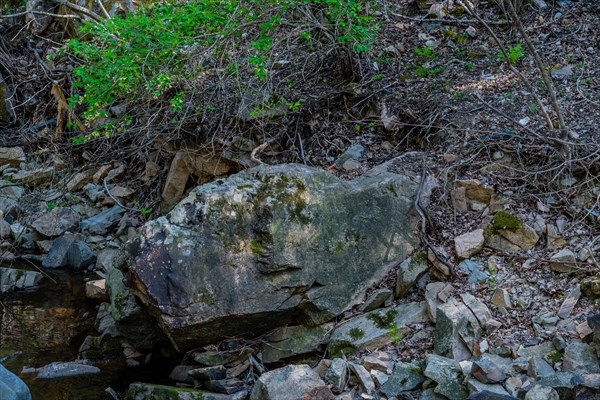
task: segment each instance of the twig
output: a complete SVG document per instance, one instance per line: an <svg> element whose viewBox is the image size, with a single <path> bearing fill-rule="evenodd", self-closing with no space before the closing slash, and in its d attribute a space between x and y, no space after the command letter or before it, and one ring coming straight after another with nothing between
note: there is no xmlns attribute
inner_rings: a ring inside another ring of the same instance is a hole
<svg viewBox="0 0 600 400"><path fill-rule="evenodd" d="M431 244L428 239L427 230L427 218L425 212L422 208L420 203L420 199L424 184L427 178L427 172L425 160L425 154L423 154L421 179L415 200L415 207L421 219L421 234L422 240L428 249L432 251L432 252L439 261L447 267L452 277L456 276L454 266L449 263L444 256L441 255Z"/></svg>
<svg viewBox="0 0 600 400"><path fill-rule="evenodd" d="M493 111L512 122L517 126L525 130L529 133L535 136L545 143L555 142L559 143L563 145L572 145L573 143L557 138L552 137L548 138L529 128L520 124L519 122L505 113L494 107L490 104L484 101L479 95L480 94L475 93L475 97L483 104L488 108Z"/></svg>
<svg viewBox="0 0 600 400"><path fill-rule="evenodd" d="M102 20L102 17L96 13L86 8L70 2L66 0L51 0L59 5L63 5L72 9L80 12L91 18L97 22L101 22L99 21Z"/></svg>
<svg viewBox="0 0 600 400"><path fill-rule="evenodd" d="M7 19L14 18L22 16L29 14L43 15L48 16L60 18L75 19L83 19L79 15L69 14L58 14L41 11L39 11L28 9L28 10L14 14L10 14L0 15L0 19Z"/></svg>
<svg viewBox="0 0 600 400"><path fill-rule="evenodd" d="M105 17L109 20L111 19L111 17L104 6L102 2L102 0L96 0L97 3Z"/></svg>
<svg viewBox="0 0 600 400"><path fill-rule="evenodd" d="M410 17L394 12L390 12L392 15L408 20L420 23L440 23L452 25L470 25L475 24L481 22L477 20L461 19L454 19L418 18L414 18ZM503 20L497 21L484 21L490 25L505 25L509 24L509 21Z"/></svg>
<svg viewBox="0 0 600 400"><path fill-rule="evenodd" d="M111 194L109 189L108 188L107 184L107 180L106 176L103 180L103 186L106 193L112 200L116 202L116 204L123 208L128 210L137 212L141 211L141 209L131 208L124 205L115 197Z"/></svg>
<svg viewBox="0 0 600 400"><path fill-rule="evenodd" d="M568 133L561 109L559 107L555 91L554 86L538 53L529 36L526 32L516 11L511 1L509 0L504 2L508 5L508 8L514 23L522 38L525 42L534 59L534 61L541 75L547 90L548 90L550 96L551 104L557 116L560 133L560 137L563 139L568 139Z"/></svg>
<svg viewBox="0 0 600 400"><path fill-rule="evenodd" d="M479 21L486 29L490 34L504 56L503 58L507 66L522 82L526 87L540 108L540 111L545 119L549 129L553 129L553 125L552 121L539 97L535 93L534 89L531 84L511 63L507 56L509 53L494 31L471 7L471 6L459 0L457 0L459 4L469 11L469 13Z"/></svg>

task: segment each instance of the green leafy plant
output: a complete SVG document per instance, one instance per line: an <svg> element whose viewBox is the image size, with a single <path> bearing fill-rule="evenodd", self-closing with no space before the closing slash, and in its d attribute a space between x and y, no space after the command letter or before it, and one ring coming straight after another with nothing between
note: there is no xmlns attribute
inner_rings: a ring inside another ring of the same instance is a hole
<svg viewBox="0 0 600 400"><path fill-rule="evenodd" d="M434 52L432 47L431 46L427 46L422 48L420 47L415 46L414 45L413 50L416 55L420 57L432 59L432 60L437 58L437 53Z"/></svg>
<svg viewBox="0 0 600 400"><path fill-rule="evenodd" d="M249 45L239 50L235 61L224 70L232 74L239 74L242 70L261 82L269 79L269 67L273 51L275 33L284 20L289 24L303 22L294 10L301 6L313 7L323 16L322 27L334 35L318 37L346 45L357 53L366 52L374 42L374 34L378 27L369 11L367 0L340 1L336 0L246 0L242 2L235 0L205 0L179 3L154 3L135 12L100 22L85 22L80 29L80 38L70 39L68 49L81 63L73 70L75 94L69 99L70 107L84 107L83 117L89 121L108 116L108 107L116 101L127 100L131 102L166 102L176 111L182 109L189 97L186 84L210 72L210 62L190 63L200 48L205 59L229 59L224 41L249 34ZM298 35L306 43L314 39L309 28ZM292 103L289 111L296 112L300 104ZM89 138L79 137L73 141L79 143ZM246 57L246 65L238 62ZM248 29L249 25L258 29Z"/></svg>
<svg viewBox="0 0 600 400"><path fill-rule="evenodd" d="M522 49L522 44L517 44L514 46L509 46L508 49L508 54L506 54L502 51L499 52L499 57L502 59L508 59L511 64L516 64L518 60L522 58L524 56L524 52Z"/></svg>
<svg viewBox="0 0 600 400"><path fill-rule="evenodd" d="M466 62L465 64L465 68L470 71L474 69L475 64L472 62Z"/></svg>
<svg viewBox="0 0 600 400"><path fill-rule="evenodd" d="M391 324L389 328L388 329L388 334L394 344L400 343L402 340L402 335L399 330L396 324Z"/></svg>

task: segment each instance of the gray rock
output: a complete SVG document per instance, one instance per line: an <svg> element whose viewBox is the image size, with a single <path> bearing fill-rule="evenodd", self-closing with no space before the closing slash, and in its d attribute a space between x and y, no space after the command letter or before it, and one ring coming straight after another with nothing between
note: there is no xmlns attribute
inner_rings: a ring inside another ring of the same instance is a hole
<svg viewBox="0 0 600 400"><path fill-rule="evenodd" d="M463 302L472 312L479 322L480 326L487 329L489 321L493 319L490 311L488 307L481 301L469 293L464 293L460 295Z"/></svg>
<svg viewBox="0 0 600 400"><path fill-rule="evenodd" d="M308 365L288 365L288 366L264 373L256 382L250 396L250 400L268 400L295 399L310 400L317 393L324 393L333 399L333 394L316 372L311 369Z"/></svg>
<svg viewBox="0 0 600 400"><path fill-rule="evenodd" d="M600 314L594 314L587 317L587 321L588 325L594 332L596 334L600 335Z"/></svg>
<svg viewBox="0 0 600 400"><path fill-rule="evenodd" d="M194 380L191 375L188 374L188 372L194 370L197 366L183 365L178 365L172 370L169 376L169 380L170 379L177 382L181 382L189 384L194 384ZM225 369L223 366L223 379L225 376Z"/></svg>
<svg viewBox="0 0 600 400"><path fill-rule="evenodd" d="M436 323L436 318L437 308L447 300L449 295L453 290L451 285L443 282L432 282L427 285L425 291L425 297L427 304L428 312L432 321Z"/></svg>
<svg viewBox="0 0 600 400"><path fill-rule="evenodd" d="M481 359L473 362L471 373L479 382L486 384L500 383L506 380L506 374L494 363L488 359Z"/></svg>
<svg viewBox="0 0 600 400"><path fill-rule="evenodd" d="M25 191L24 187L13 185L8 186L0 187L0 199L4 199L17 200L21 199Z"/></svg>
<svg viewBox="0 0 600 400"><path fill-rule="evenodd" d="M318 350L320 346L325 344L334 325L330 323L314 327L298 326L291 326L278 328L263 339L265 344L262 351L262 361L265 363L270 363L294 356L309 353Z"/></svg>
<svg viewBox="0 0 600 400"><path fill-rule="evenodd" d="M54 167L49 167L32 170L22 170L16 173L11 176L11 180L16 183L31 187L41 185L47 183L51 181L54 174Z"/></svg>
<svg viewBox="0 0 600 400"><path fill-rule="evenodd" d="M343 391L348 379L348 364L345 360L340 358L335 358L337 359L333 359L324 377L324 381L328 384L332 386L331 388L334 393L340 393Z"/></svg>
<svg viewBox="0 0 600 400"><path fill-rule="evenodd" d="M0 268L0 293L2 293L16 289L29 289L38 285L43 276L40 272L8 268Z"/></svg>
<svg viewBox="0 0 600 400"><path fill-rule="evenodd" d="M56 362L47 365L37 369L37 379L52 379L92 374L96 374L100 372L100 368L80 362Z"/></svg>
<svg viewBox="0 0 600 400"><path fill-rule="evenodd" d="M156 325L156 321L138 306L132 293L124 285L124 276L122 272L116 268L110 268L106 273L106 288L110 299L111 307L111 316L114 320L116 330L121 334L129 338L134 343L136 348L141 350L150 349L160 340L164 338L163 334Z"/></svg>
<svg viewBox="0 0 600 400"><path fill-rule="evenodd" d="M418 253L410 257L404 261L402 263L398 270L397 280L395 290L395 297L400 298L404 296L425 273L429 270L430 266L424 253Z"/></svg>
<svg viewBox="0 0 600 400"><path fill-rule="evenodd" d="M497 288L494 292L491 299L492 304L496 305L500 309L507 310L512 308L512 303L510 299L510 296L507 290L501 288Z"/></svg>
<svg viewBox="0 0 600 400"><path fill-rule="evenodd" d="M524 358L526 362L530 357L537 357L544 358L549 354L557 351L552 342L547 341L542 343L538 345L530 346L526 346L522 345L518 348L517 353L518 356ZM527 368L525 366L525 371Z"/></svg>
<svg viewBox="0 0 600 400"><path fill-rule="evenodd" d="M373 394L375 391L375 384L371 376L367 370L361 365L353 363L349 363L350 369L357 378L365 392L369 395Z"/></svg>
<svg viewBox="0 0 600 400"><path fill-rule="evenodd" d="M556 69L551 70L551 76L554 78L562 79L567 78L573 74L573 65L566 65L566 66Z"/></svg>
<svg viewBox="0 0 600 400"><path fill-rule="evenodd" d="M102 271L108 271L113 268L121 268L125 263L127 259L127 253L119 249L106 248L98 252L96 263L96 268Z"/></svg>
<svg viewBox="0 0 600 400"><path fill-rule="evenodd" d="M212 342L224 336L256 334L287 323L296 315L311 325L326 322L361 301L370 285L384 277L416 244L415 218L409 217L417 187L415 181L393 172L368 173L353 181L342 181L324 171L300 165L263 165L196 188L167 215L144 225L140 249L130 270L139 297L149 299L146 303L178 349L185 349Z"/></svg>
<svg viewBox="0 0 600 400"><path fill-rule="evenodd" d="M581 289L580 285L577 285L569 291L565 297L558 312L558 317L563 318L567 318L571 314L581 295Z"/></svg>
<svg viewBox="0 0 600 400"><path fill-rule="evenodd" d="M25 153L21 147L0 147L0 166L4 165L19 166L22 162L26 161ZM4 101L3 97L0 101Z"/></svg>
<svg viewBox="0 0 600 400"><path fill-rule="evenodd" d="M480 263L467 259L459 263L459 269L468 276L468 283L480 283L485 282L490 278L487 272L482 271L482 267Z"/></svg>
<svg viewBox="0 0 600 400"><path fill-rule="evenodd" d="M192 353L194 360L199 364L205 366L212 366L238 364L241 363L245 360L253 353L253 349L249 347L244 347L240 349L219 351L197 351Z"/></svg>
<svg viewBox="0 0 600 400"><path fill-rule="evenodd" d="M518 398L506 394L488 390L484 390L482 391L476 392L470 395L467 400L518 400ZM499 386L499 389L503 387L499 385L492 385L495 386ZM498 389L497 387L493 389Z"/></svg>
<svg viewBox="0 0 600 400"><path fill-rule="evenodd" d="M347 321L335 329L330 338L328 348L329 355L340 356L344 354L349 354L356 350L373 350L391 343L396 337L400 337L408 331L407 324L420 323L428 320L425 302L401 304L395 307L385 308L373 311L365 315L361 315Z"/></svg>
<svg viewBox="0 0 600 400"><path fill-rule="evenodd" d="M226 373L227 371L225 367L221 365L214 366L200 368L194 367L187 371L187 375L200 382L204 382L212 380L220 380L225 379L227 375Z"/></svg>
<svg viewBox="0 0 600 400"><path fill-rule="evenodd" d="M486 384L482 383L476 379L472 378L466 378L466 384L470 395L468 399L476 398L477 399L487 399L491 400L500 399L512 399L508 392L504 389L502 385L498 384Z"/></svg>
<svg viewBox="0 0 600 400"><path fill-rule="evenodd" d="M42 264L45 268L55 268L68 267L76 269L81 269L87 267L95 262L96 256L92 249L82 239L82 235L66 234L54 240L47 255Z"/></svg>
<svg viewBox="0 0 600 400"><path fill-rule="evenodd" d="M392 294L392 291L386 288L382 288L384 289L379 289L373 292L358 309L362 312L369 312L378 308L382 306L387 300L391 298Z"/></svg>
<svg viewBox="0 0 600 400"><path fill-rule="evenodd" d="M452 299L437 308L435 333L434 342L434 350L436 354L442 355L460 361L469 359L479 351L479 344L483 331L476 317L471 310L460 301Z"/></svg>
<svg viewBox="0 0 600 400"><path fill-rule="evenodd" d="M422 392L420 400L447 400L447 397L435 393L434 389L427 389Z"/></svg>
<svg viewBox="0 0 600 400"><path fill-rule="evenodd" d="M582 372L593 373L600 372L600 366L598 358L590 345L579 342L573 342L568 344L565 350L563 362L563 370L570 372L580 371Z"/></svg>
<svg viewBox="0 0 600 400"><path fill-rule="evenodd" d="M234 378L218 380L213 380L205 382L204 385L207 389L214 392L221 393L230 394L242 391L245 387L244 382L238 379Z"/></svg>
<svg viewBox="0 0 600 400"><path fill-rule="evenodd" d="M536 384L529 390L525 396L525 400L560 400L558 393L554 389L550 387L543 386Z"/></svg>
<svg viewBox="0 0 600 400"><path fill-rule="evenodd" d="M481 251L483 249L485 238L484 240L483 229L477 229L477 230L463 234L458 236L454 238L455 249L457 256L462 259L467 259Z"/></svg>
<svg viewBox="0 0 600 400"><path fill-rule="evenodd" d="M344 167L344 162L351 160L358 160L364 151L364 147L359 144L353 144L346 149L338 158L335 162L336 167L340 169Z"/></svg>
<svg viewBox="0 0 600 400"><path fill-rule="evenodd" d="M468 393L466 389L461 383L462 372L459 363L449 358L431 354L426 357L426 369L425 367L424 375L437 383L437 387L433 391L444 396L451 400L463 400L468 397Z"/></svg>
<svg viewBox="0 0 600 400"><path fill-rule="evenodd" d="M568 399L573 398L575 384L574 386L573 381L576 381L578 377L572 373L566 372L558 372L553 374L547 375L539 378L537 382L538 383L543 386L551 387L556 390L559 395L560 399Z"/></svg>
<svg viewBox="0 0 600 400"><path fill-rule="evenodd" d="M118 223L126 210L118 206L114 206L92 217L83 220L80 225L83 232L88 232L92 234L103 235L108 234L109 229Z"/></svg>
<svg viewBox="0 0 600 400"><path fill-rule="evenodd" d="M12 236L12 232L10 224L3 218L0 217L0 239L7 239L11 237Z"/></svg>
<svg viewBox="0 0 600 400"><path fill-rule="evenodd" d="M565 248L561 250L557 253L553 255L550 259L549 265L551 270L557 272L570 273L578 271L576 256L571 250Z"/></svg>
<svg viewBox="0 0 600 400"><path fill-rule="evenodd" d="M364 357L362 361L362 365L368 370L372 372L374 370L380 371L388 375L392 373L394 366L394 362L390 354L382 351L376 351Z"/></svg>
<svg viewBox="0 0 600 400"><path fill-rule="evenodd" d="M48 213L44 214L33 222L31 226L35 231L46 237L54 237L59 236L68 231L72 232L77 229L80 221L79 214L67 207L55 207Z"/></svg>
<svg viewBox="0 0 600 400"><path fill-rule="evenodd" d="M3 400L31 400L31 394L26 384L17 376L0 364L0 398Z"/></svg>
<svg viewBox="0 0 600 400"><path fill-rule="evenodd" d="M385 383L381 387L379 391L389 398L397 396L402 392L418 389L425 380L422 372L420 366L412 363L398 362L394 368L393 372Z"/></svg>
<svg viewBox="0 0 600 400"><path fill-rule="evenodd" d="M542 357L531 357L529 361L527 372L529 376L536 379L548 376L556 374L554 370Z"/></svg>
<svg viewBox="0 0 600 400"><path fill-rule="evenodd" d="M129 386L126 396L127 399L134 400L164 399L175 400L243 400L248 396L246 391L239 392L234 395L229 395L217 393L212 393L201 390L197 390L186 388L140 383L134 383Z"/></svg>

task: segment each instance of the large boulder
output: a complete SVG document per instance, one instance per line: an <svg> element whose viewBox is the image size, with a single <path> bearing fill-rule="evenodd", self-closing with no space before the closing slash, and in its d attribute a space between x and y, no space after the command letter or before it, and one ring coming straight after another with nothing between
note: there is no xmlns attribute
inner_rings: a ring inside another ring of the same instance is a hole
<svg viewBox="0 0 600 400"><path fill-rule="evenodd" d="M418 217L412 210L419 180L380 167L353 181L343 181L322 170L301 165L290 164L274 166L263 165L196 188L167 215L149 222L143 227L141 241L130 269L131 285L135 293L159 320L162 327L176 347L182 350L217 341L226 336L255 335L290 322L293 318L307 325L317 325L329 320L362 301L368 288L384 277L415 248Z"/></svg>

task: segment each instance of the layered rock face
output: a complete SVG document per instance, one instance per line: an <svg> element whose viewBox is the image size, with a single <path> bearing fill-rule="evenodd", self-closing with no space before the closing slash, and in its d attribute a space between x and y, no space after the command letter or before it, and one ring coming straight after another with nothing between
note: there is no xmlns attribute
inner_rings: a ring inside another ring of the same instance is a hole
<svg viewBox="0 0 600 400"><path fill-rule="evenodd" d="M366 291L413 251L417 243L415 223L419 217L412 211L419 178L411 178L379 168L353 181L343 181L322 170L301 165L287 164L252 168L230 177L197 187L166 216L150 221L144 226L140 245L130 271L132 289L158 321L176 347L181 350L217 341L228 336L255 335L293 321L316 326L327 321L362 301Z"/></svg>

